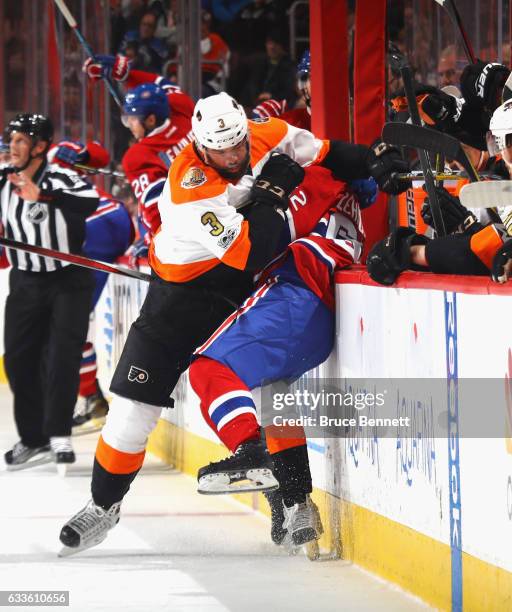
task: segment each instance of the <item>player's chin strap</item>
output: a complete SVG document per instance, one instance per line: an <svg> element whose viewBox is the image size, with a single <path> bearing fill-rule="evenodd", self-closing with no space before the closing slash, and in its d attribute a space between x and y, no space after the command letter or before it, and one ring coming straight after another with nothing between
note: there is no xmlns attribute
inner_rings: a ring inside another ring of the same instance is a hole
<svg viewBox="0 0 512 612"><path fill-rule="evenodd" d="M66 253L44 247L32 245L17 241L8 238L0 237L0 245L17 250L31 253L74 264L82 267L125 276L148 282L152 280L150 275L134 270L120 266L88 258L81 255Z"/></svg>

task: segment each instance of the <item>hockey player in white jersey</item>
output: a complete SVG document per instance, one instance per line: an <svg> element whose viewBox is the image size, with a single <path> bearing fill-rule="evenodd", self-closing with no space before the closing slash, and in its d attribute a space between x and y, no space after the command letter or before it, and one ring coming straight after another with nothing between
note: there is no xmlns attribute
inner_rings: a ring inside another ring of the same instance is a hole
<svg viewBox="0 0 512 612"><path fill-rule="evenodd" d="M139 317L132 327L112 381L111 390L115 395L96 452L91 488L93 501L71 518L62 528L60 538L65 547L62 554L71 554L99 543L115 523L119 504L142 466L148 435L156 425L162 408L168 405L178 378L188 367L192 353L247 296L253 273L266 265L274 256L285 222L289 194L304 178L303 166L320 165L330 170L343 181L372 176L385 191L398 193L409 186L395 175L408 168L396 150L383 144L368 147L336 141L321 141L305 130L299 130L278 119L257 123L248 121L240 105L225 93L199 100L195 108L193 125L195 142L184 149L173 162L159 202L162 227L152 244L149 261L158 280L152 281ZM266 449L259 447L254 450L263 455ZM244 208L245 216L235 210Z"/></svg>

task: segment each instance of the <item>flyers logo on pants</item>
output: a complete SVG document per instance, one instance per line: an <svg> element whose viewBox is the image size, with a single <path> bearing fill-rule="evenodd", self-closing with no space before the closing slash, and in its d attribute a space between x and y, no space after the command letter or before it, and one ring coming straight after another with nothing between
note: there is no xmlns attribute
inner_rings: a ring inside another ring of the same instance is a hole
<svg viewBox="0 0 512 612"><path fill-rule="evenodd" d="M143 369L137 367L131 364L127 379L131 382L136 382L141 384L146 383L149 379L149 375L147 371Z"/></svg>

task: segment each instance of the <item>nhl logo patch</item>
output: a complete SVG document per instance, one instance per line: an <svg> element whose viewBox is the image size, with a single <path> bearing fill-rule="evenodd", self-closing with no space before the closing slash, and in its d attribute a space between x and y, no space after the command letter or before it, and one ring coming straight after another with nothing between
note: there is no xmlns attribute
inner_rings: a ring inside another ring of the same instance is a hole
<svg viewBox="0 0 512 612"><path fill-rule="evenodd" d="M32 205L30 207L26 215L27 219L34 224L41 224L47 219L49 214L47 205L36 202Z"/></svg>
<svg viewBox="0 0 512 612"><path fill-rule="evenodd" d="M181 182L181 186L186 189L191 189L200 186L206 182L207 178L203 170L197 167L191 167L185 174Z"/></svg>

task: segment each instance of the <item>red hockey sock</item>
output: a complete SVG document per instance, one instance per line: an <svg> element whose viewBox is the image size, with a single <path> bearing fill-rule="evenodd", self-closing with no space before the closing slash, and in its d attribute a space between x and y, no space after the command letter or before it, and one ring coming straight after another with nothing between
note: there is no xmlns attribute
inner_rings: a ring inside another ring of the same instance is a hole
<svg viewBox="0 0 512 612"><path fill-rule="evenodd" d="M200 357L190 365L189 375L190 383L201 401L201 409L203 416L208 424L228 448L233 452L243 442L260 437L260 429L256 416L256 410L252 395L248 388L236 374L226 366L212 359Z"/></svg>
<svg viewBox="0 0 512 612"><path fill-rule="evenodd" d="M97 372L96 355L93 344L89 342L86 342L82 354L82 358L80 366L80 376L79 395L85 397L95 394L97 391L97 382L96 384Z"/></svg>

